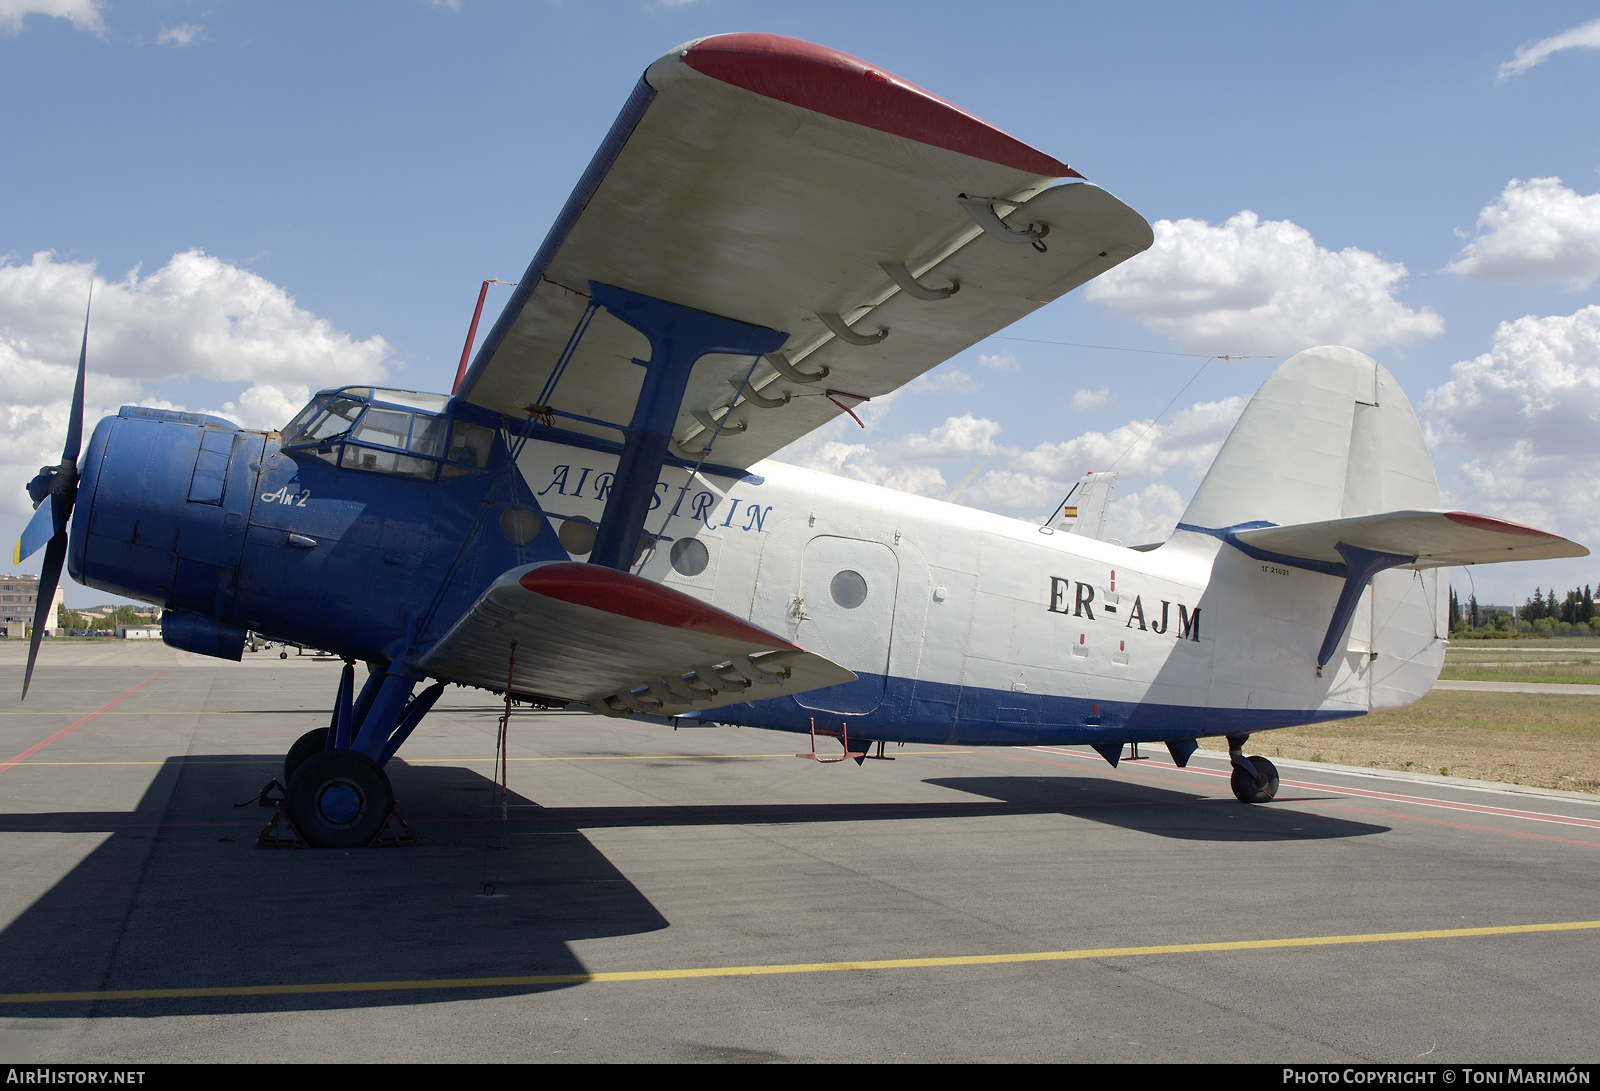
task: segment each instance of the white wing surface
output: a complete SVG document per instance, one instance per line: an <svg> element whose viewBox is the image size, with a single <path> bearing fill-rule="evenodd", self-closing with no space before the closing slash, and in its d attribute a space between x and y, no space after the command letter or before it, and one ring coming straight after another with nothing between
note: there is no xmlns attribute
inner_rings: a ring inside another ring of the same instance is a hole
<svg viewBox="0 0 1600 1091"><path fill-rule="evenodd" d="M642 335L590 304L589 283L603 283L789 334L777 360L707 356L694 368L673 434L678 456L697 456L732 402L715 444L715 463L746 467L868 398L880 396L1151 245L1151 228L1137 213L1101 189L1081 181L1073 169L903 80L839 52L774 35L732 34L690 42L651 65L476 357L458 392L475 404L514 415L530 405L552 407L555 427L611 440L631 418L650 348ZM736 394L748 374L755 388Z"/></svg>
<svg viewBox="0 0 1600 1091"><path fill-rule="evenodd" d="M499 578L417 665L438 679L504 692L508 685L515 695L591 704L597 711L617 715L638 711L668 715L701 711L750 700L775 697L855 680L853 672L722 610L643 577L584 563L545 562L512 570Z"/></svg>
<svg viewBox="0 0 1600 1091"><path fill-rule="evenodd" d="M1587 548L1562 537L1524 525L1484 515L1454 511L1399 511L1318 522L1235 531L1236 540L1257 549L1299 559L1338 563L1344 560L1337 547L1343 545L1381 553L1417 558L1412 565L1401 566L1421 569L1516 560L1534 560L1588 556Z"/></svg>

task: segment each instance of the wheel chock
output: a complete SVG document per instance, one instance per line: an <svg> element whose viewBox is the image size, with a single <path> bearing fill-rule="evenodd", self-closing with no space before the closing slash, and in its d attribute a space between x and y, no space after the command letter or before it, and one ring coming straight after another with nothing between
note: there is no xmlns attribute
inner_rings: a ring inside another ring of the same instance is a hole
<svg viewBox="0 0 1600 1091"><path fill-rule="evenodd" d="M257 836L256 845L257 849L310 848L285 811L284 804L280 801L275 803L275 815Z"/></svg>
<svg viewBox="0 0 1600 1091"><path fill-rule="evenodd" d="M385 823L369 843L368 847L404 847L415 846L420 840L401 815L398 800L392 804L390 812Z"/></svg>

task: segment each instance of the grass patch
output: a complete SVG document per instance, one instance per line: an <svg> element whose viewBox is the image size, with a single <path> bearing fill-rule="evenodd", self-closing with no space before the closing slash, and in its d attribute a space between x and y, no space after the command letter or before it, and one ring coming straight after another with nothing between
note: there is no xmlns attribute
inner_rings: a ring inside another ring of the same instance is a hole
<svg viewBox="0 0 1600 1091"><path fill-rule="evenodd" d="M1600 697L1480 692L1436 691L1408 707L1349 720L1263 732L1254 736L1247 750L1267 756L1430 773L1600 794ZM1202 747L1226 751L1223 739L1205 739Z"/></svg>
<svg viewBox="0 0 1600 1091"><path fill-rule="evenodd" d="M1452 680L1600 684L1600 648L1576 642L1567 646L1497 646L1462 648L1453 646L1448 649L1441 678Z"/></svg>

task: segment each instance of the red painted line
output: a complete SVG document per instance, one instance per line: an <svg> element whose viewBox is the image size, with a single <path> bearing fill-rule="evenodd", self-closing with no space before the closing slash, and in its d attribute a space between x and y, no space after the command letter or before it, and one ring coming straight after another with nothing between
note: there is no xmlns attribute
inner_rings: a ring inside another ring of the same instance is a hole
<svg viewBox="0 0 1600 1091"><path fill-rule="evenodd" d="M1493 832L1518 837L1551 841L1568 844L1600 848L1600 842L1566 838L1528 832L1476 825L1420 816L1398 815L1392 813L1350 806L1319 799L1306 799L1299 802L1357 813L1388 818L1402 818L1408 821L1419 822L1482 832Z"/></svg>
<svg viewBox="0 0 1600 1091"><path fill-rule="evenodd" d="M1414 805L1532 821L1600 829L1600 821L1583 818L1452 801L1309 782L1280 780L1280 784L1305 789L1333 792L1337 794L1389 801ZM1231 774L1213 770L1194 769L1189 771L1208 776L1227 777Z"/></svg>
<svg viewBox="0 0 1600 1091"><path fill-rule="evenodd" d="M162 672L158 672L152 676L108 703L58 732L0 764L0 774L12 767L24 761L41 750L103 713L134 693L148 685L160 676Z"/></svg>
<svg viewBox="0 0 1600 1091"><path fill-rule="evenodd" d="M1280 785L1424 806L1533 821L1600 829L1600 821L1578 817L1438 799L1311 782L1301 782L1282 779ZM1186 768L1186 772L1215 777L1229 777L1231 773L1201 768ZM1088 755L1072 755L1087 760ZM1060 752L1051 747L1051 752Z"/></svg>

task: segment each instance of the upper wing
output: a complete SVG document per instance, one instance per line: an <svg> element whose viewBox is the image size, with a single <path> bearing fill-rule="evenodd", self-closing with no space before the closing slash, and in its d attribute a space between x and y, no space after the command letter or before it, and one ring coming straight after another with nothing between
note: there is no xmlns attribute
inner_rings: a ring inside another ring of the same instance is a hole
<svg viewBox="0 0 1600 1091"><path fill-rule="evenodd" d="M1413 564L1404 567L1427 568L1506 561L1588 556L1587 548L1559 536L1502 519L1465 512L1416 510L1395 512L1310 523L1234 531L1235 540L1255 549L1295 559L1339 563L1344 559L1336 547L1343 545L1393 555L1415 557Z"/></svg>
<svg viewBox="0 0 1600 1091"><path fill-rule="evenodd" d="M780 360L755 367L753 392L738 401L715 444L717 463L746 467L865 399L882 395L1150 245L1151 229L1137 213L1099 188L1082 182L1049 187L1076 171L926 92L846 55L795 40L763 34L732 34L696 40L650 66L476 357L458 392L475 404L513 415L531 404L557 409L559 426L609 439L631 418L644 370L629 361L651 355L645 338L613 317L589 309L592 280L789 334ZM703 449L707 422L719 418L750 370L752 360L710 355L693 370L673 434L681 453ZM877 342L847 343L829 324L848 323Z"/></svg>
<svg viewBox="0 0 1600 1091"><path fill-rule="evenodd" d="M509 685L513 693L589 704L603 713L650 712L672 715L854 681L853 672L735 616L675 590L631 574L585 563L543 562L504 573L419 662L420 669L442 680L502 691Z"/></svg>

